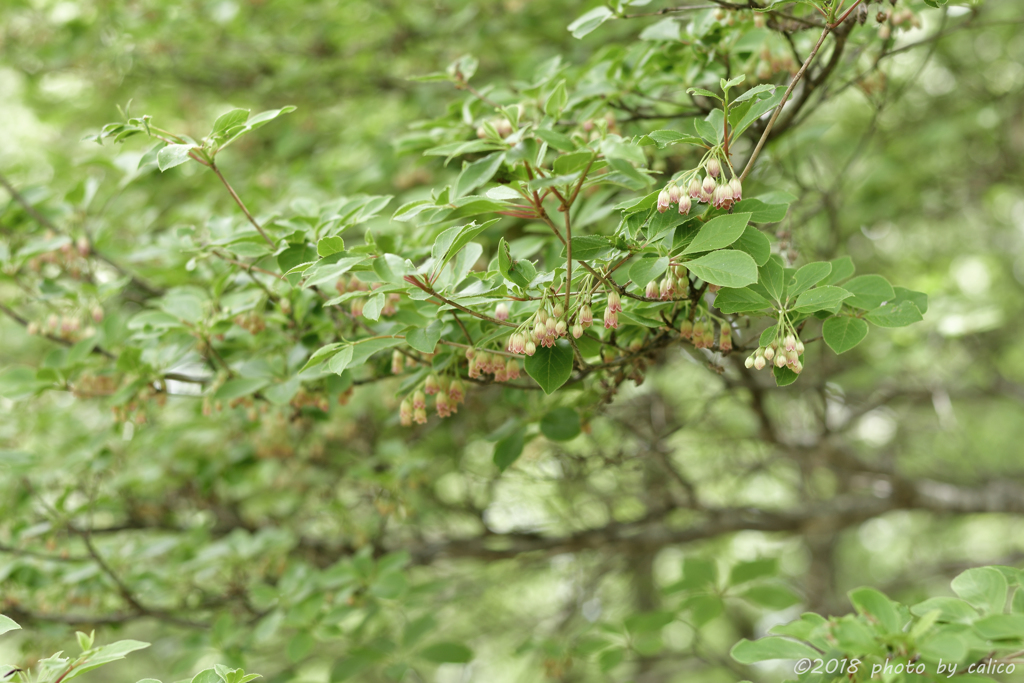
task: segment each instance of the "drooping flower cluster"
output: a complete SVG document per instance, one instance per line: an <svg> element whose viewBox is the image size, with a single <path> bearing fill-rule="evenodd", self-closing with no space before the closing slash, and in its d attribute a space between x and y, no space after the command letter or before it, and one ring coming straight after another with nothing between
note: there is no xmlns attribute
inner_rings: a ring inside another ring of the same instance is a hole
<svg viewBox="0 0 1024 683"><path fill-rule="evenodd" d="M444 418L458 412L458 405L465 400L465 388L463 382L457 377L451 379L446 376L439 376L431 374L424 383L423 388L413 393L411 397L407 396L401 403L399 411L400 423L404 426L411 426L413 422L423 425L427 420L427 396L434 396L435 408L439 417Z"/></svg>
<svg viewBox="0 0 1024 683"><path fill-rule="evenodd" d="M466 356L469 360L468 376L473 379L483 379L485 374L492 374L497 382L517 379L520 375L519 361L515 358L504 356L496 352L492 353L471 348L466 350Z"/></svg>
<svg viewBox="0 0 1024 683"><path fill-rule="evenodd" d="M772 364L780 368L788 366L793 372L799 374L803 368L801 357L804 351L804 344L794 334L790 333L780 340L778 336L767 347L760 347L745 360L745 367L760 370L768 365Z"/></svg>
<svg viewBox="0 0 1024 683"><path fill-rule="evenodd" d="M722 172L722 165L714 156L700 166L683 175L678 186L675 181L670 181L658 196L657 208L659 212L665 213L672 204L676 204L680 214L688 214L694 201L708 203L717 209L727 210L742 199L742 183L736 175L731 180L727 180ZM700 176L702 170L706 173L702 181ZM685 192L680 188L683 183L686 187Z"/></svg>
<svg viewBox="0 0 1024 683"><path fill-rule="evenodd" d="M678 296L687 296L689 289L688 269L682 265L677 265L669 270L660 281L654 280L648 282L645 288L645 298L650 299L670 300Z"/></svg>
<svg viewBox="0 0 1024 683"><path fill-rule="evenodd" d="M715 345L715 325L712 320L699 318L695 322L685 318L680 326L680 333L683 338L691 341L696 349L712 349ZM718 339L718 350L724 353L730 352L733 348L731 327L726 321L720 321Z"/></svg>

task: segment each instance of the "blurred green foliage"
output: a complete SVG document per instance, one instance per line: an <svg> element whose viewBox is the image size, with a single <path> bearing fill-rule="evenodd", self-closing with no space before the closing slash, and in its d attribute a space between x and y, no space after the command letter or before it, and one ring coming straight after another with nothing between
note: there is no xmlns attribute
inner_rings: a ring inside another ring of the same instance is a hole
<svg viewBox="0 0 1024 683"><path fill-rule="evenodd" d="M470 83L501 103L513 102L547 69L563 69L573 93L599 83L590 116L612 118L624 139L663 129L692 132L692 87L717 88L719 71L783 84L818 39L813 9L789 5L765 26L710 9L656 15L671 2L634 3L597 26L577 40L566 27L591 7L568 2L409 0L375 2L8 0L0 12L0 173L60 234L90 239L92 271L129 273L97 284L23 275L11 257L28 242L56 239L13 197L0 208L0 304L0 401L0 610L26 628L0 640L0 661L28 664L68 645L75 629L154 643L102 673L111 681L186 679L216 662L260 672L271 681L778 681L792 676L792 662L757 665L728 653L808 611L842 618L890 605L853 588L872 585L906 606L953 595L948 582L970 566L1022 564L1024 348L1020 341L1024 282L1024 49L1021 8L1015 0L947 4L896 3L919 21L881 32L874 16L890 5L870 4L866 23L829 39L808 78L816 86L792 118L786 113L744 188L746 197L785 192L795 198L785 219L762 230L790 266L851 256L859 274L876 273L930 298L922 323L875 331L843 356L810 342L801 380L785 389L727 357L680 346L650 350L639 373L572 384L550 397L495 385L471 387L457 416L407 430L398 427L398 379L388 379L386 352L366 372L324 381L327 406L229 396L205 416L198 387L136 399L146 422L118 419L98 354L28 335L22 324L101 305L103 340L127 348L129 319L153 307L154 291L199 284L208 292L250 283L243 271L196 256L190 237L249 229L217 176L191 162L163 173L141 161L153 142L87 142L127 104L163 128L200 140L226 110L298 108L224 150L216 162L255 216L283 236L290 221L360 195L394 195L387 210L346 229L345 242L430 246L435 232L388 218L395 209L456 181L460 165L418 152L472 131L486 110L470 91L408 78L441 71L467 53L480 61ZM295 370L322 341L287 339L287 312L268 306L270 332L259 338L232 327L226 347L236 368L271 354ZM544 227L510 217L478 238L491 259L504 235L531 258L527 252ZM117 381L147 363L163 368L197 341L165 336L146 356L121 355ZM680 145L645 150L653 170L669 176L700 161ZM36 391L70 363L76 353L75 391ZM1005 602L1018 574L978 574ZM1002 610L957 592L982 621ZM592 231L609 235L617 220L597 215ZM734 152L744 161L757 138L757 126ZM594 207L645 194L617 189ZM1013 644L1021 631L972 636ZM1020 617L1019 588L1005 617Z"/></svg>

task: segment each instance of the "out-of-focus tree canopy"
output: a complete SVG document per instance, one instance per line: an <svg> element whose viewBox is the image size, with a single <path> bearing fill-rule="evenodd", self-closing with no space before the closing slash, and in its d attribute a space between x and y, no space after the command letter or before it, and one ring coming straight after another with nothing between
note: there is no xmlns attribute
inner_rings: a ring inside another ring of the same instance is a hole
<svg viewBox="0 0 1024 683"><path fill-rule="evenodd" d="M875 662L923 662L929 673L887 680L945 680L935 663L1007 661L1024 649L1024 343L1024 10L1017 1L614 2L605 6L522 0L188 0L8 0L0 8L0 612L23 627L0 638L0 661L26 669L95 628L97 645L123 638L153 643L91 679L184 681L217 662L279 682L772 681L867 680ZM794 659L861 659L859 673L793 672ZM692 177L719 193L688 200ZM57 661L38 680L68 680ZM742 199L724 181L742 176Z"/></svg>

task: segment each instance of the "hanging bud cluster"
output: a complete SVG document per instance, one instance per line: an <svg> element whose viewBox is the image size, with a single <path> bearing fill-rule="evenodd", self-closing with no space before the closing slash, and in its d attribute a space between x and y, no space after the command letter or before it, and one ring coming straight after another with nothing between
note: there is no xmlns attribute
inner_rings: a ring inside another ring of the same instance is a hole
<svg viewBox="0 0 1024 683"><path fill-rule="evenodd" d="M657 202L657 208L659 212L664 213L673 205L677 206L679 215L687 215L692 207L691 197L679 186L674 182L670 182L659 194Z"/></svg>
<svg viewBox="0 0 1024 683"><path fill-rule="evenodd" d="M780 339L781 334L766 347L760 347L744 361L745 367L760 370L769 365L774 365L779 368L788 367L794 372L798 374L802 371L803 367L801 359L804 351L804 344L791 332Z"/></svg>
<svg viewBox="0 0 1024 683"><path fill-rule="evenodd" d="M457 377L453 379L446 376L439 376L431 374L426 380L422 388L402 400L399 409L400 425L409 427L414 423L423 424L427 422L427 396L433 396L435 409L439 417L446 418L458 412L458 405L465 401L465 387L461 379Z"/></svg>
<svg viewBox="0 0 1024 683"><path fill-rule="evenodd" d="M715 345L715 325L712 320L701 317L694 321L685 318L680 326L680 337L691 341L695 349L712 349ZM723 353L729 353L733 348L731 328L727 322L722 321L719 327L718 344L718 350Z"/></svg>
<svg viewBox="0 0 1024 683"><path fill-rule="evenodd" d="M517 359L504 356L498 353L492 353L475 349L467 349L466 353L469 363L468 376L473 379L484 379L486 374L492 374L494 381L499 382L517 379L520 375L520 367Z"/></svg>
<svg viewBox="0 0 1024 683"><path fill-rule="evenodd" d="M263 317L257 313L253 312L238 315L232 320L235 324L244 329L253 335L257 335L264 330L266 326Z"/></svg>
<svg viewBox="0 0 1024 683"><path fill-rule="evenodd" d="M622 311L621 295L616 290L610 290L607 296L607 303L604 315L604 325L606 329L615 329L619 327L618 313Z"/></svg>
<svg viewBox="0 0 1024 683"><path fill-rule="evenodd" d="M672 202L678 203L680 214L688 213L694 201L707 203L718 209L727 210L742 199L742 185L738 177L726 181L721 163L713 156L701 166L689 172L684 178L689 177L689 181L685 183L686 187L685 192L681 191L673 181L659 194L658 211L666 212ZM700 177L702 169L705 174L702 181Z"/></svg>

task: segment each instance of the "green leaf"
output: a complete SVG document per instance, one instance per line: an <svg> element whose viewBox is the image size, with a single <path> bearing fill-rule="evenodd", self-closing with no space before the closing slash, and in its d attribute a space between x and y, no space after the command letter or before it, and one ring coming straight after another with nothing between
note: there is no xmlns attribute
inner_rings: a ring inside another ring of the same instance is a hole
<svg viewBox="0 0 1024 683"><path fill-rule="evenodd" d="M191 144L169 144L157 153L157 163L160 170L162 172L184 163L189 160L189 153L196 146Z"/></svg>
<svg viewBox="0 0 1024 683"><path fill-rule="evenodd" d="M733 250L722 250L710 253L685 264L692 273L706 282L724 287L740 288L757 282L758 276L757 266L752 257L744 252Z"/></svg>
<svg viewBox="0 0 1024 683"><path fill-rule="evenodd" d="M223 679L214 668L209 668L199 672L191 679L190 683L222 683Z"/></svg>
<svg viewBox="0 0 1024 683"><path fill-rule="evenodd" d="M1001 639L1015 639L1024 638L1024 615L1016 614L993 614L973 622L974 629L984 638L996 640Z"/></svg>
<svg viewBox="0 0 1024 683"><path fill-rule="evenodd" d="M787 366L781 367L773 366L772 369L777 386L787 386L794 383L800 376Z"/></svg>
<svg viewBox="0 0 1024 683"><path fill-rule="evenodd" d="M624 660L625 654L625 650L619 646L602 651L598 657L598 665L601 671L605 673L609 672L617 666Z"/></svg>
<svg viewBox="0 0 1024 683"><path fill-rule="evenodd" d="M600 258L611 252L614 247L611 241L606 237L594 235L586 235L577 237L575 235L572 239L573 261L585 261Z"/></svg>
<svg viewBox="0 0 1024 683"><path fill-rule="evenodd" d="M354 353L353 345L347 344L339 349L327 362L327 369L340 376L348 367L352 361Z"/></svg>
<svg viewBox="0 0 1024 683"><path fill-rule="evenodd" d="M468 165L462 170L453 187L453 198L463 197L473 190L489 181L499 169L505 158L504 152L489 155Z"/></svg>
<svg viewBox="0 0 1024 683"><path fill-rule="evenodd" d="M844 289L832 286L822 286L804 292L797 298L794 306L795 310L802 312L813 312L819 310L830 310L837 306L852 295Z"/></svg>
<svg viewBox="0 0 1024 683"><path fill-rule="evenodd" d="M602 6L594 9L580 16L567 27L575 38L580 39L589 34L610 18L615 14L607 7Z"/></svg>
<svg viewBox="0 0 1024 683"><path fill-rule="evenodd" d="M759 199L753 198L742 200L734 205L733 212L745 212L750 213L750 221L754 223L775 223L783 220L787 213L789 204L775 204L767 203Z"/></svg>
<svg viewBox="0 0 1024 683"><path fill-rule="evenodd" d="M735 243L731 247L749 254L758 266L762 266L769 260L771 253L771 244L768 238L756 228L748 224L743 233Z"/></svg>
<svg viewBox="0 0 1024 683"><path fill-rule="evenodd" d="M750 213L735 213L716 217L705 223L697 235L683 252L683 254L697 253L721 249L732 244L743 235L750 218Z"/></svg>
<svg viewBox="0 0 1024 683"><path fill-rule="evenodd" d="M567 407L561 407L550 411L543 416L540 423L540 428L543 435L553 441L568 441L579 435L581 431L580 418L576 411Z"/></svg>
<svg viewBox="0 0 1024 683"><path fill-rule="evenodd" d="M905 301L909 301L915 305L922 315L927 313L928 307L928 295L924 293L897 286L894 289L895 295L894 303L901 303Z"/></svg>
<svg viewBox="0 0 1024 683"><path fill-rule="evenodd" d="M381 337L366 339L357 342L352 345L352 356L349 367L357 367L362 364L371 356L377 352L391 348L401 343L404 339L398 338ZM341 372L335 368L336 362L338 358L345 350L341 350L338 355L331 359L330 364L331 370L339 374Z"/></svg>
<svg viewBox="0 0 1024 683"><path fill-rule="evenodd" d="M568 102L568 97L564 80L561 80L548 97L545 104L545 113L550 116L558 118Z"/></svg>
<svg viewBox="0 0 1024 683"><path fill-rule="evenodd" d="M791 660L820 657L820 653L809 645L782 637L767 637L754 641L743 639L734 646L730 653L735 660L743 664L750 664L762 661L782 659Z"/></svg>
<svg viewBox="0 0 1024 683"><path fill-rule="evenodd" d="M297 393L301 386L301 380L297 375L284 382L266 388L263 393L267 400L275 405L287 405Z"/></svg>
<svg viewBox="0 0 1024 683"><path fill-rule="evenodd" d="M745 130L764 114L777 106L781 101L784 95L785 88L776 88L775 92L770 96L766 98L758 100L752 100L750 106L743 113L738 121L733 121L733 117L730 115L730 121L732 125L731 135L737 139Z"/></svg>
<svg viewBox="0 0 1024 683"><path fill-rule="evenodd" d="M634 263L630 268L629 274L630 279L642 289L651 281L659 277L667 271L669 263L668 257L659 257L656 255L646 255Z"/></svg>
<svg viewBox="0 0 1024 683"><path fill-rule="evenodd" d="M770 609L777 610L785 609L800 602L800 598L789 589L780 585L755 585L739 593L740 597L756 605Z"/></svg>
<svg viewBox="0 0 1024 683"><path fill-rule="evenodd" d="M730 314L763 310L772 306L771 302L748 288L733 289L729 288L723 288L717 294L713 305L723 313Z"/></svg>
<svg viewBox="0 0 1024 683"><path fill-rule="evenodd" d="M902 632L903 622L893 601L879 591L868 587L862 587L848 592L849 599L859 613L868 617L879 625L885 634L893 634Z"/></svg>
<svg viewBox="0 0 1024 683"><path fill-rule="evenodd" d="M966 570L953 579L951 585L955 593L966 602L979 609L986 614L995 614L1002 613L1006 603L1008 588L1006 580L998 570L990 567L983 567Z"/></svg>
<svg viewBox="0 0 1024 683"><path fill-rule="evenodd" d="M832 265L826 262L816 262L805 265L796 271L789 284L788 291L788 296L791 298L799 295L824 279L831 273Z"/></svg>
<svg viewBox="0 0 1024 683"><path fill-rule="evenodd" d="M406 341L412 348L423 353L428 354L434 353L437 344L441 336L443 325L440 320L435 320L426 327L413 329L406 334Z"/></svg>
<svg viewBox="0 0 1024 683"><path fill-rule="evenodd" d="M729 579L729 585L739 585L757 579L771 576L775 576L778 572L778 561L773 558L740 562L733 566L730 572Z"/></svg>
<svg viewBox="0 0 1024 683"><path fill-rule="evenodd" d="M750 99L759 94L766 92L774 92L777 86L769 84L760 84L747 90L743 93L732 100L732 104L737 104Z"/></svg>
<svg viewBox="0 0 1024 683"><path fill-rule="evenodd" d="M887 301L895 299L895 292L889 282L882 276L871 274L856 277L843 284L844 289L854 295L843 303L857 308L872 310L877 308Z"/></svg>
<svg viewBox="0 0 1024 683"><path fill-rule="evenodd" d="M17 630L21 629L21 626L7 616L0 614L0 635L2 635L13 630Z"/></svg>
<svg viewBox="0 0 1024 683"><path fill-rule="evenodd" d="M345 250L344 241L340 236L331 236L319 239L317 246L317 252L320 257L325 257Z"/></svg>
<svg viewBox="0 0 1024 683"><path fill-rule="evenodd" d="M689 88L687 91L688 94L702 96L715 99L721 101L721 96L713 92L706 89L700 88Z"/></svg>
<svg viewBox="0 0 1024 683"><path fill-rule="evenodd" d="M525 445L525 436L523 430L520 428L515 430L512 434L496 442L493 457L494 464L503 472L517 460L521 454Z"/></svg>
<svg viewBox="0 0 1024 683"><path fill-rule="evenodd" d="M973 622L978 616L977 611L969 604L963 600L947 597L935 597L913 605L910 609L911 613L920 617L934 611L940 611L940 621L967 624Z"/></svg>
<svg viewBox="0 0 1024 683"><path fill-rule="evenodd" d="M832 317L825 321L822 329L824 341L836 354L841 354L857 346L868 335L869 325L864 320L850 317Z"/></svg>
<svg viewBox="0 0 1024 683"><path fill-rule="evenodd" d="M572 373L574 358L572 349L568 343L561 341L552 347L539 347L534 355L525 357L525 369L528 375L538 383L546 394L550 394L563 385L570 377Z"/></svg>
<svg viewBox="0 0 1024 683"><path fill-rule="evenodd" d="M784 301L786 292L785 271L781 261L778 257L771 257L765 264L758 269L758 281L772 299L780 304Z"/></svg>
<svg viewBox="0 0 1024 683"><path fill-rule="evenodd" d="M250 110L241 108L228 111L217 118L213 126L211 137L225 134L232 129L238 126L245 124L248 118Z"/></svg>
<svg viewBox="0 0 1024 683"><path fill-rule="evenodd" d="M238 378L229 380L218 389L214 395L215 400L228 401L252 394L269 384L269 380L264 378Z"/></svg>
<svg viewBox="0 0 1024 683"><path fill-rule="evenodd" d="M432 247L431 254L436 263L433 269L434 273L440 272L444 265L449 261L470 242L482 232L496 223L500 219L496 218L477 225L475 221L463 226L456 226L446 229L436 238Z"/></svg>
<svg viewBox="0 0 1024 683"><path fill-rule="evenodd" d="M132 652L149 647L150 643L133 640L122 640L96 649L86 662L75 668L63 677L63 681L69 681L87 672L114 661L124 659L126 655Z"/></svg>
<svg viewBox="0 0 1024 683"><path fill-rule="evenodd" d="M446 642L431 645L421 650L418 655L431 662L440 663L467 663L473 659L473 653L469 648L461 644Z"/></svg>
<svg viewBox="0 0 1024 683"><path fill-rule="evenodd" d="M903 327L921 321L923 317L917 306L908 299L897 304L890 303L868 312L865 316L867 320L876 325L887 328Z"/></svg>
<svg viewBox="0 0 1024 683"><path fill-rule="evenodd" d="M821 284L832 285L840 284L854 275L856 270L852 260L848 255L829 262L832 267L831 273Z"/></svg>

